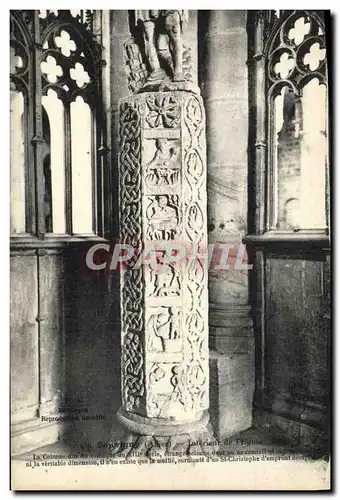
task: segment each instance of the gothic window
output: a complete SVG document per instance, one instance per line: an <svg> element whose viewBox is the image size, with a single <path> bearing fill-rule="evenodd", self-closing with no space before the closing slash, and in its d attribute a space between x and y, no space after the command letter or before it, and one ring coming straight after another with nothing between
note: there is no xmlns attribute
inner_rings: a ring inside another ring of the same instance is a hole
<svg viewBox="0 0 340 500"><path fill-rule="evenodd" d="M29 194L25 184L25 179L29 178L28 165L28 150L26 140L27 135L29 104L29 83L31 79L32 69L30 63L29 42L25 35L23 30L15 18L11 16L10 67L11 78L10 87L10 161L11 165L10 178L10 193L11 199L10 228L12 234L26 233L26 210L30 203Z"/></svg>
<svg viewBox="0 0 340 500"><path fill-rule="evenodd" d="M255 142L257 168L264 168L266 178L258 180L264 193L265 205L263 210L258 207L260 200L256 203L258 215L258 230L282 232L326 232L328 215L327 199L328 187L328 125L327 66L324 15L322 11L258 11L255 22L256 30L253 47L254 74L257 96L253 96L253 101L257 108L254 116L257 124L257 138Z"/></svg>
<svg viewBox="0 0 340 500"><path fill-rule="evenodd" d="M103 235L103 203L102 176L106 153L101 81L103 66L101 58L100 29L94 30L96 20L92 11L41 10L37 11L11 11L11 18L11 180L11 235L28 234L43 239L50 236L84 236Z"/></svg>
<svg viewBox="0 0 340 500"><path fill-rule="evenodd" d="M268 63L267 70L268 84L270 144L269 161L272 165L271 174L274 193L270 210L270 229L296 230L305 229L324 229L326 225L326 216L325 203L327 156L327 92L325 36L324 28L320 20L312 14L299 11L291 15L278 27L268 50Z"/></svg>

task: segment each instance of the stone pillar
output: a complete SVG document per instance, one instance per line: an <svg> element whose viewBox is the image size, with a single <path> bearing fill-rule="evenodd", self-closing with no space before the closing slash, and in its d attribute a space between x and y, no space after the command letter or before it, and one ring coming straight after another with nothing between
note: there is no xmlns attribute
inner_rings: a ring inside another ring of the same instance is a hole
<svg viewBox="0 0 340 500"><path fill-rule="evenodd" d="M191 90L167 90L141 93L121 100L119 109L120 121L119 171L120 175L120 240L144 252L144 257L150 256L149 265L142 261L140 252L134 266L125 266L121 273L122 347L122 406L117 416L128 432L125 440L135 443L131 449L146 450L156 446L164 450L179 446L189 453L194 445L196 453L200 436L207 434L209 398L207 265L205 259L197 259L195 247L207 245L206 214L206 170L205 113L201 97ZM189 259L183 258L177 264L166 261L175 247L178 253L187 248Z"/></svg>
<svg viewBox="0 0 340 500"><path fill-rule="evenodd" d="M234 258L228 261L230 268L226 270L215 269L210 265L209 274L209 332L212 398L210 407L214 431L221 436L227 436L251 427L254 384L253 334L248 301L248 273L233 266L246 231L247 217L247 181L248 161L247 154L248 132L248 92L246 10L214 10L208 11L199 11L200 66L200 80L207 116L207 136L208 214L209 244L234 244Z"/></svg>

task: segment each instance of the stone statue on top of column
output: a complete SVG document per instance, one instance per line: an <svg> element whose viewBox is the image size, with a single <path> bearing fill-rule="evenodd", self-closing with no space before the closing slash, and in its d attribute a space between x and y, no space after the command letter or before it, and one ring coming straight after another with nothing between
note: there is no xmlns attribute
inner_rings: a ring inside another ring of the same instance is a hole
<svg viewBox="0 0 340 500"><path fill-rule="evenodd" d="M186 81L183 72L183 46L182 35L188 24L188 10L135 10L135 21L136 25L142 32L144 43L144 51L148 66L148 74L146 84L147 85L160 83L169 78L174 82L181 82Z"/></svg>
<svg viewBox="0 0 340 500"><path fill-rule="evenodd" d="M184 90L200 93L197 83L195 68L193 62L190 36L189 17L189 10L130 10L129 19L131 36L124 44L124 56L129 90L134 94L146 92Z"/></svg>

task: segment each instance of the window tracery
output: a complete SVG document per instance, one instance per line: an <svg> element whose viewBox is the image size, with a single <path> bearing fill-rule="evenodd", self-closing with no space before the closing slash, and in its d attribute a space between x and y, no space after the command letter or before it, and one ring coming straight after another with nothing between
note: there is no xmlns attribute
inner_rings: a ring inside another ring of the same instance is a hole
<svg viewBox="0 0 340 500"><path fill-rule="evenodd" d="M102 215L97 213L96 208L101 202L103 194L100 188L99 176L103 169L103 151L106 151L104 126L102 118L103 110L101 82L101 73L103 66L100 46L93 31L94 11L41 10L37 11L11 11L11 38L10 45L11 67L11 165L11 233L36 235L41 239L48 233L60 235L91 235L100 233L103 226ZM85 132L84 123L88 128Z"/></svg>
<svg viewBox="0 0 340 500"><path fill-rule="evenodd" d="M254 79L257 95L252 98L256 105L255 118L257 125L255 146L257 167L260 168L257 181L266 200L265 207L261 209L259 199L256 203L257 231L326 231L328 208L326 202L328 190L328 125L327 64L324 11L283 11L276 13L272 11L258 11L255 15L255 30L253 42ZM265 169L265 178L262 172L261 164Z"/></svg>

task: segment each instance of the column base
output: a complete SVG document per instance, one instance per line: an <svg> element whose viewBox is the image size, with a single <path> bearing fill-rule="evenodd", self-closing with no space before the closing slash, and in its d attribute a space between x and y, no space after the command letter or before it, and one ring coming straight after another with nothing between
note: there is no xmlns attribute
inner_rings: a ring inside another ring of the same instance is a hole
<svg viewBox="0 0 340 500"><path fill-rule="evenodd" d="M124 437L113 451L113 454L117 454L122 457L129 458L137 455L146 457L151 461L156 458L173 457L186 455L190 456L199 455L211 455L216 454L218 447L216 440L214 439L209 421L209 416L208 412L200 412L197 420L176 422L172 420L161 421L155 418L148 418L128 412L121 408L117 415L118 419L123 425L126 430Z"/></svg>

